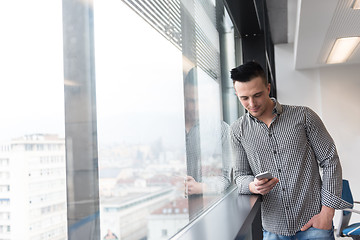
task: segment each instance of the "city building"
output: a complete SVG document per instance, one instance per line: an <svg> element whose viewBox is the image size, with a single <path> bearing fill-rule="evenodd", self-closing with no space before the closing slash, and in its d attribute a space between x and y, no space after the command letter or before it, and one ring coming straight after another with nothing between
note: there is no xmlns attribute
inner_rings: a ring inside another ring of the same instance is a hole
<svg viewBox="0 0 360 240"><path fill-rule="evenodd" d="M184 198L177 198L158 209L152 212L148 219L148 240L164 240L168 239L186 225L189 221L189 213L188 200Z"/></svg>
<svg viewBox="0 0 360 240"><path fill-rule="evenodd" d="M172 188L162 189L153 191L143 188L143 192L136 189L132 192L130 192L123 196L109 198L105 197L101 200L101 209L100 213L101 217L101 233L102 239L105 239L109 232L114 233L120 240L132 240L147 239L148 233L149 215L157 209L167 204L170 200L174 198L174 189ZM146 194L145 191L149 191Z"/></svg>
<svg viewBox="0 0 360 240"><path fill-rule="evenodd" d="M31 134L10 140L0 145L0 176L1 180L0 191L0 239L13 240L21 239L38 240L48 239L57 240L67 240L66 174L65 153L65 144L64 139L56 135L46 134Z"/></svg>

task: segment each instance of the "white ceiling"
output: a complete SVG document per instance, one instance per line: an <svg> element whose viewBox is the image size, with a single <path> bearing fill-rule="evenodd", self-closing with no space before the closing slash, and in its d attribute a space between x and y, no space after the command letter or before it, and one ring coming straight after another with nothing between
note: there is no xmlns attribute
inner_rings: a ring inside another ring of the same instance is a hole
<svg viewBox="0 0 360 240"><path fill-rule="evenodd" d="M288 0L287 4L288 10L288 22L287 26L288 30L288 42L294 42L295 68L300 69L315 68L330 65L324 64L334 42L337 38L341 37L360 36L360 10L355 10L351 8L354 0ZM342 64L360 64L360 46L358 46L353 55L349 58L347 62Z"/></svg>

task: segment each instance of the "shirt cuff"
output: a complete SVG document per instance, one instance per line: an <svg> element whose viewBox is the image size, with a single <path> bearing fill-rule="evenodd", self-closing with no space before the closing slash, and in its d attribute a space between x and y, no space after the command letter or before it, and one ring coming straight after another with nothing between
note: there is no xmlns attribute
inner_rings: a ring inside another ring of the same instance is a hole
<svg viewBox="0 0 360 240"><path fill-rule="evenodd" d="M215 176L213 177L203 177L203 183L207 184L206 185L206 193L209 194L219 194L225 191L230 185L230 180L227 178L225 177Z"/></svg>
<svg viewBox="0 0 360 240"><path fill-rule="evenodd" d="M254 177L252 176L240 176L242 177L238 177L236 182L238 187L238 190L239 194L254 194L250 191L249 187L249 185L254 179Z"/></svg>
<svg viewBox="0 0 360 240"><path fill-rule="evenodd" d="M352 208L353 206L354 205L344 200L327 190L323 188L321 193L322 197L322 205L335 209L339 209Z"/></svg>

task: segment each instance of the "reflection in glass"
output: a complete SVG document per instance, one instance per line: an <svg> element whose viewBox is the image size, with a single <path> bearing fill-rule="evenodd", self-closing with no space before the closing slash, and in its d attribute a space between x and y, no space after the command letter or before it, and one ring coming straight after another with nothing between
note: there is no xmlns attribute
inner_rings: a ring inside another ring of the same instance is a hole
<svg viewBox="0 0 360 240"><path fill-rule="evenodd" d="M231 162L229 150L228 124L222 121L220 85L221 80L220 67L220 47L219 33L217 29L224 16L216 15L218 13L224 13L224 8L220 1L182 1L181 10L181 26L183 43L182 45L184 76L184 81L186 140L187 178L186 184L189 196L189 219L191 220L200 214L215 201L221 197L221 193L230 185L230 174Z"/></svg>
<svg viewBox="0 0 360 240"><path fill-rule="evenodd" d="M195 38L193 10L191 4L195 5L204 20L207 13L213 20L215 16L215 7L211 0L200 4L196 1L169 1L164 8L164 15L152 14L150 10L156 11L161 8L145 8L143 1L133 1L99 0L94 2L95 51L97 107L97 127L99 154L99 179L101 239L168 239L176 233L212 203L221 196L222 191L229 185L228 162L226 147L228 125L221 120L221 98L219 81L213 79L219 77L219 51L216 29L211 25L212 32L210 37L215 36L211 41L202 42L206 47L197 53L201 63L197 61L195 56L197 51L191 43ZM200 191L193 192L191 182L200 187ZM210 55L205 57L206 48L210 49ZM163 4L153 1L148 4ZM212 12L206 13L209 8Z"/></svg>
<svg viewBox="0 0 360 240"><path fill-rule="evenodd" d="M231 160L229 134L229 125L221 120L221 112L220 103L221 99L219 91L220 87L219 84L202 71L199 71L199 114L201 145L203 164L203 181L206 185L204 193L209 194L218 194L225 190L230 184L230 173L229 175Z"/></svg>
<svg viewBox="0 0 360 240"><path fill-rule="evenodd" d="M220 195L230 184L230 167L231 162L230 145L228 136L229 130L229 125L221 120L220 116L220 105L219 86L216 82L200 69L192 68L184 79L185 110L186 142L187 185L187 189L189 197L189 207L190 221L204 209L204 205L208 205L217 199Z"/></svg>

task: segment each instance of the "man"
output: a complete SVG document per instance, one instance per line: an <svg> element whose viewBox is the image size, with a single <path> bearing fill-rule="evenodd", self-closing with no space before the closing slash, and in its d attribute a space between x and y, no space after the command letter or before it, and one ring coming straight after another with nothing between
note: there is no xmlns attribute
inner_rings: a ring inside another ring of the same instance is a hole
<svg viewBox="0 0 360 240"><path fill-rule="evenodd" d="M273 98L269 98L270 90L270 85L261 66L255 62L249 62L231 70L231 76L237 97L248 112L231 125L231 140L235 159L234 174L235 181L241 194L263 194L262 211L262 223L264 231L264 239L334 239L332 221L335 209L348 208L349 204L341 199L342 183L342 171L335 145L321 120L309 107L282 105ZM274 178L258 180L253 176L265 171L271 172ZM319 167L323 170L322 179L320 174Z"/></svg>

